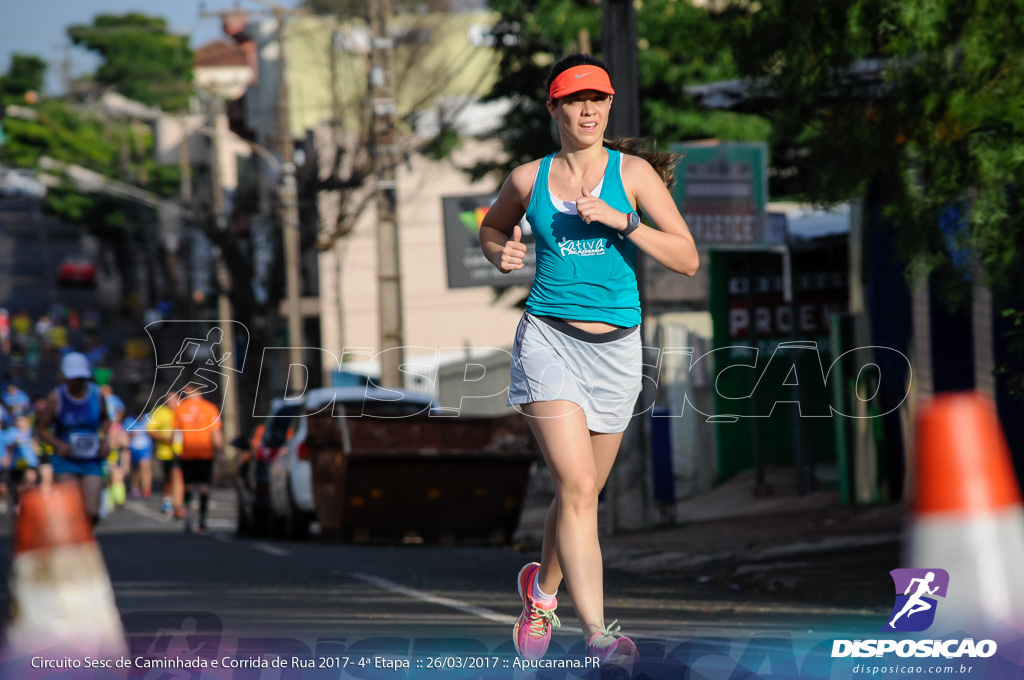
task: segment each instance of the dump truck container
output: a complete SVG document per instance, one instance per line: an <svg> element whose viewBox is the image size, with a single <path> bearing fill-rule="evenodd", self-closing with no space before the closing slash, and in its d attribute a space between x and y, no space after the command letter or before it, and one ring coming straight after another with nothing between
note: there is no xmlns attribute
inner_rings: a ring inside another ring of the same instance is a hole
<svg viewBox="0 0 1024 680"><path fill-rule="evenodd" d="M524 416L518 414L496 417L444 417L425 413L399 418L339 416L338 408L310 415L308 437L317 517L324 535L353 541L388 540L456 542L467 541L502 543L510 541L519 521L529 475L538 451Z"/></svg>

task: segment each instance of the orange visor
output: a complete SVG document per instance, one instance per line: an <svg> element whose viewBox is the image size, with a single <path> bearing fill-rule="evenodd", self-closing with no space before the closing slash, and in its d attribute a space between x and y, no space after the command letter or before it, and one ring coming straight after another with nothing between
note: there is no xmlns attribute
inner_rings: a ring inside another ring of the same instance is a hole
<svg viewBox="0 0 1024 680"><path fill-rule="evenodd" d="M551 84L549 94L551 100L584 90L593 90L610 94L614 94L614 90L611 85L608 73L600 67L591 65L583 65L568 69L557 76Z"/></svg>

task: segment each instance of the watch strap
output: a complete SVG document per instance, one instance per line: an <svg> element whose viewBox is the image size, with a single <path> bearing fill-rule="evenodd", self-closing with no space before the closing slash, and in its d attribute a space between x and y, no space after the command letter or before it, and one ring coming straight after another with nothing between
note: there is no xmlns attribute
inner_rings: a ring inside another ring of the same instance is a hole
<svg viewBox="0 0 1024 680"><path fill-rule="evenodd" d="M641 225L638 213L632 212L627 215L627 227L620 233L624 237L628 236L637 229Z"/></svg>

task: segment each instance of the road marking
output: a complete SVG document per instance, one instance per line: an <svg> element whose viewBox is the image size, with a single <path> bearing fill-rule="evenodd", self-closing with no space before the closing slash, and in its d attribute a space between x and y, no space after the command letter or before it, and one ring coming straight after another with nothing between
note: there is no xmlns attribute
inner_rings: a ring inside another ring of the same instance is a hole
<svg viewBox="0 0 1024 680"><path fill-rule="evenodd" d="M139 502L130 501L125 504L125 508L141 516L156 520L166 524L172 521L163 513L152 510Z"/></svg>
<svg viewBox="0 0 1024 680"><path fill-rule="evenodd" d="M292 555L290 551L279 547L264 543L252 543L253 548L275 556L287 556Z"/></svg>
<svg viewBox="0 0 1024 680"><path fill-rule="evenodd" d="M518 617L498 613L493 610L450 598L434 595L430 593L408 587L378 576L361 573L350 573L349 576L363 582L397 594L446 607L465 613L480 617L493 622L506 625L514 625ZM581 629L562 625L561 631L582 633Z"/></svg>
<svg viewBox="0 0 1024 680"><path fill-rule="evenodd" d="M236 523L234 520L226 518L209 518L206 523L207 528L212 529L236 529Z"/></svg>

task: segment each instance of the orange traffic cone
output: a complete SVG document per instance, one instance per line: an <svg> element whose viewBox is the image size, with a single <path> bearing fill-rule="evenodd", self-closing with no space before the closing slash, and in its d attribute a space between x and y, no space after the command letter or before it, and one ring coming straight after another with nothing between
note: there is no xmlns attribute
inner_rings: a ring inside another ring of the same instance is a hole
<svg viewBox="0 0 1024 680"><path fill-rule="evenodd" d="M10 612L7 634L7 658L68 644L82 654L98 658L119 654L126 650L125 637L108 574L85 512L81 490L76 482L55 483L48 490L32 489L22 495L17 519L9 585L10 595Z"/></svg>
<svg viewBox="0 0 1024 680"><path fill-rule="evenodd" d="M991 401L975 393L946 393L934 399L918 416L916 444L917 468L913 514L908 545L909 568L943 568L950 574L947 599L939 605L931 632L944 633L961 630L974 634L990 634L1008 624L1024 632L1024 579L1020 578L1024 557L1024 516L1019 485L1011 462L1010 453Z"/></svg>

